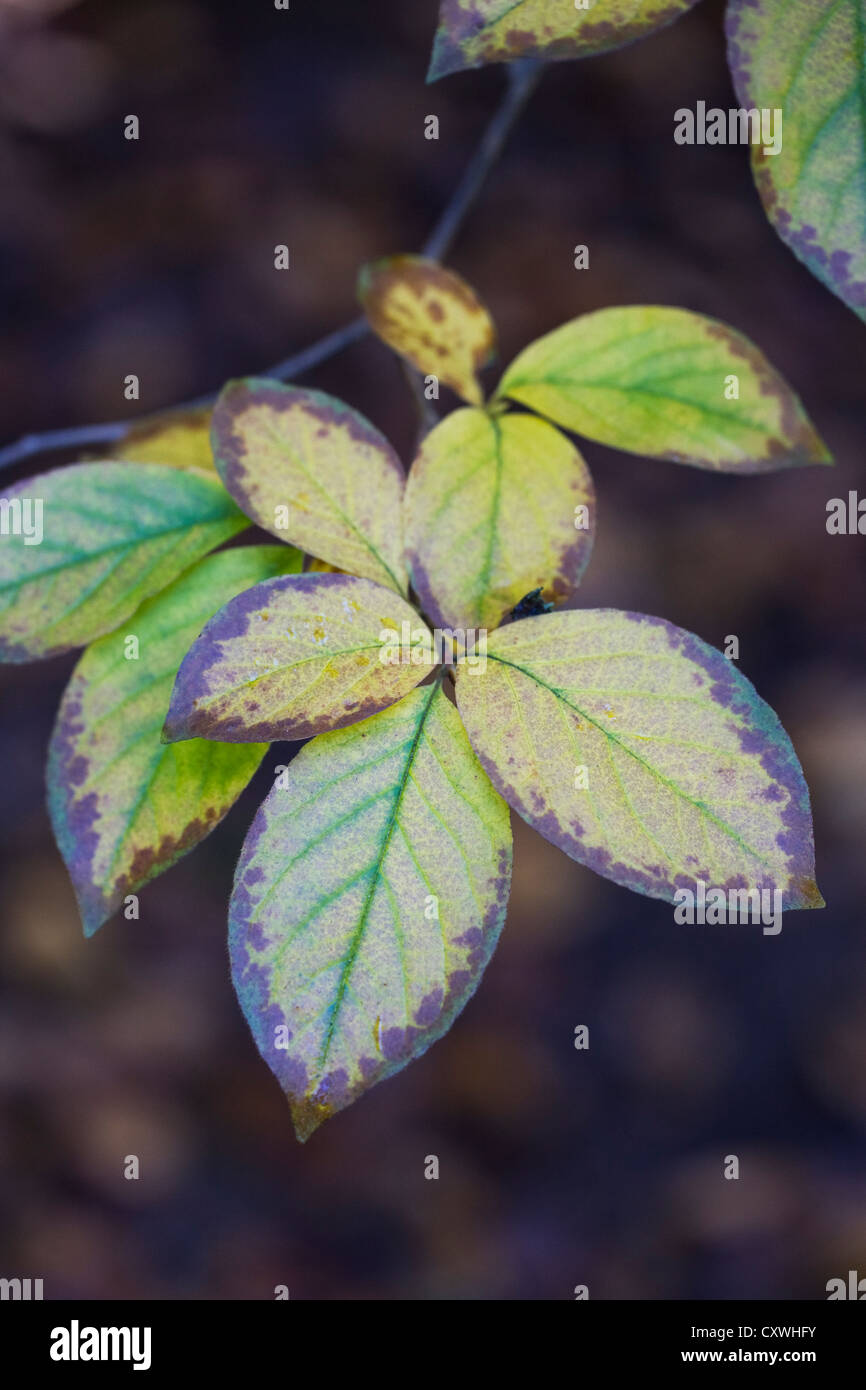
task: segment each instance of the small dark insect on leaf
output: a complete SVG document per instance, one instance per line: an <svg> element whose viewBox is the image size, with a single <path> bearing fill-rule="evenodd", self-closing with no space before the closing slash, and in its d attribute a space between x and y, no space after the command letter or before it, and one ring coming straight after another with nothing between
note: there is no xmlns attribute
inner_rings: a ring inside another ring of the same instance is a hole
<svg viewBox="0 0 866 1390"><path fill-rule="evenodd" d="M528 592L511 611L510 617L512 622L532 616L538 616L552 612L555 606L553 602L546 601L541 598L542 588L540 587Z"/></svg>

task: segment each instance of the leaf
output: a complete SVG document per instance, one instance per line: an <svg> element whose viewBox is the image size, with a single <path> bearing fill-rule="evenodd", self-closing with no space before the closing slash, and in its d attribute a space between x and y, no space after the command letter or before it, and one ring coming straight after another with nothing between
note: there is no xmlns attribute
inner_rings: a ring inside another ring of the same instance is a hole
<svg viewBox="0 0 866 1390"><path fill-rule="evenodd" d="M125 901L201 841L225 815L256 769L268 745L229 745L197 740L166 747L159 739L178 664L201 627L220 605L267 577L298 571L302 556L288 547L255 546L231 550L205 558L162 593L144 603L126 626L92 644L80 659L63 698L49 748L47 776L49 809L55 836L75 887L86 935L91 936ZM127 658L130 636L137 638L137 658Z"/></svg>
<svg viewBox="0 0 866 1390"><path fill-rule="evenodd" d="M532 343L507 369L498 392L529 406L568 429L617 449L718 471L751 473L832 461L794 393L750 340L718 321L680 309L642 306L605 309L574 320Z"/></svg>
<svg viewBox="0 0 866 1390"><path fill-rule="evenodd" d="M556 429L532 415L511 413L492 417L478 409L462 409L451 414L427 436L409 475L405 500L407 553L413 583L426 613L439 625L492 628L530 591L539 586L553 598L564 599L573 592L588 562L594 534L595 502L591 476L577 449Z"/></svg>
<svg viewBox="0 0 866 1390"><path fill-rule="evenodd" d="M404 476L400 462L387 440L360 414L325 393L286 386L271 380L254 378L230 383L222 392L214 412L212 435L216 465L227 489L247 515L266 530L337 567L407 594L407 581L402 556L400 513Z"/></svg>
<svg viewBox="0 0 866 1390"><path fill-rule="evenodd" d="M494 949L503 923L510 881L511 843L508 811L476 762L456 711L436 683L413 691L396 705L350 729L323 735L304 747L289 767L286 787L274 786L255 819L239 861L230 910L230 950L234 983L257 1046L288 1096L298 1137L304 1140L325 1120L421 1054L446 1031L471 996Z"/></svg>
<svg viewBox="0 0 866 1390"><path fill-rule="evenodd" d="M30 545L24 535L0 535L0 661L19 662L72 650L117 627L147 598L165 587L198 558L249 526L217 479L154 465L104 462L74 465L19 482L4 495L27 514L26 503L32 504L31 520L35 520L41 503L43 539Z"/></svg>
<svg viewBox="0 0 866 1390"><path fill-rule="evenodd" d="M432 671L432 636L413 608L394 592L370 581L342 575L309 573L260 583L231 601L208 623L184 659L177 676L164 731L167 742L200 737L232 742L301 739L355 722L399 699ZM389 665L389 644L406 637L403 659Z"/></svg>
<svg viewBox="0 0 866 1390"><path fill-rule="evenodd" d="M727 24L729 64L741 106L783 113L781 152L767 155L765 141L752 146L753 171L767 215L781 237L814 274L862 318L866 318L866 170L863 153L866 142L866 109L863 98L866 69L866 14L862 0L796 0L729 0Z"/></svg>
<svg viewBox="0 0 866 1390"><path fill-rule="evenodd" d="M315 557L308 557L307 562L304 567L306 572L315 573L324 573L345 574L346 572L326 562Z"/></svg>
<svg viewBox="0 0 866 1390"><path fill-rule="evenodd" d="M196 410L167 412L130 429L123 439L113 446L113 456L131 461L159 464L182 469L195 468L212 474L215 469L210 439L211 409Z"/></svg>
<svg viewBox="0 0 866 1390"><path fill-rule="evenodd" d="M488 638L486 670L457 665L457 702L474 748L498 790L528 823L577 861L635 891L671 901L676 887L694 887L698 879L720 888L780 889L785 909L824 906L814 880L814 852L808 792L796 755L777 717L728 659L694 636L659 619L611 610L555 612L502 627Z"/></svg>
<svg viewBox="0 0 866 1390"><path fill-rule="evenodd" d="M495 329L486 309L472 289L460 276L423 256L402 255L385 258L361 269L358 296L375 334L423 373L434 375L472 405L481 405L484 396L475 374L490 361L495 351Z"/></svg>
<svg viewBox="0 0 866 1390"><path fill-rule="evenodd" d="M691 8L697 0L591 0L588 6L578 6L575 0L563 0L557 5L548 0L440 0L440 15L428 80L433 81L452 73L490 63L507 62L524 57L537 56L549 61L581 58L617 49L670 23Z"/></svg>

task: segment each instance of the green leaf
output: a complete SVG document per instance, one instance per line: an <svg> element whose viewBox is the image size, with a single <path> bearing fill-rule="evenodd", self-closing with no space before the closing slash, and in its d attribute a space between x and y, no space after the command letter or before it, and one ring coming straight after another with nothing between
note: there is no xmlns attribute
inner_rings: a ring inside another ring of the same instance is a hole
<svg viewBox="0 0 866 1390"><path fill-rule="evenodd" d="M198 631L219 606L264 578L298 571L303 557L288 547L255 546L231 550L205 558L162 593L144 603L124 627L92 644L81 658L63 697L49 749L47 777L49 809L56 839L75 887L86 935L91 935L122 905L124 898L167 869L206 836L227 812L256 769L268 745L227 745L198 740L168 747L159 740L178 664Z"/></svg>
<svg viewBox="0 0 866 1390"><path fill-rule="evenodd" d="M131 461L157 464L184 469L195 468L211 473L215 471L210 435L212 413L210 409L167 412L133 427L112 449L113 457Z"/></svg>
<svg viewBox="0 0 866 1390"><path fill-rule="evenodd" d="M425 611L440 626L493 627L530 591L540 586L551 599L564 599L573 592L588 562L594 534L595 502L591 476L579 452L557 429L533 416L513 413L490 417L483 410L463 409L451 414L427 436L409 475L405 501L407 553L413 584Z"/></svg>
<svg viewBox="0 0 866 1390"><path fill-rule="evenodd" d="M814 274L862 318L866 318L866 116L866 8L860 0L728 0L729 62L739 102L744 108L780 112L781 151L774 155L764 140L752 146L752 164L757 185L769 219L781 237Z"/></svg>
<svg viewBox="0 0 866 1390"><path fill-rule="evenodd" d="M392 591L365 579L337 574L310 573L260 583L231 601L209 622L184 659L177 676L164 731L166 741L203 737L232 742L301 739L355 722L399 699L432 671L432 635L408 603Z"/></svg>
<svg viewBox="0 0 866 1390"><path fill-rule="evenodd" d="M486 308L463 279L434 260L414 255L397 255L364 266L359 277L359 298L374 333L423 373L432 374L471 404L480 405L484 397L476 373L489 362L495 352L495 329Z"/></svg>
<svg viewBox="0 0 866 1390"><path fill-rule="evenodd" d="M321 736L304 747L290 766L285 787L275 786L261 807L239 861L230 910L230 950L235 988L259 1049L289 1098L297 1134L304 1141L323 1121L417 1057L446 1032L473 993L496 944L503 923L510 881L511 842L508 812L476 761L456 712L437 683L412 692L398 704L352 728Z"/></svg>
<svg viewBox="0 0 866 1390"><path fill-rule="evenodd" d="M228 383L214 410L212 437L216 465L227 489L247 515L266 530L341 569L393 588L405 596L408 584L402 557L400 514L404 477L400 462L387 440L361 415L332 396L261 378Z"/></svg>
<svg viewBox="0 0 866 1390"><path fill-rule="evenodd" d="M814 853L808 791L793 748L778 719L731 662L696 637L664 621L639 614L602 610L561 612L519 621L498 630L488 638L486 670L458 665L457 702L475 750L498 790L529 824L579 862L633 890L670 901L676 889L703 881L720 889L780 890L784 909L824 906L814 879Z"/></svg>
<svg viewBox="0 0 866 1390"><path fill-rule="evenodd" d="M586 57L621 47L672 22L695 4L697 0L590 0L589 5L578 5L576 0L442 0L428 82L452 73L490 63L506 62L523 57L538 56L548 61Z"/></svg>
<svg viewBox="0 0 866 1390"><path fill-rule="evenodd" d="M148 464L105 462L74 465L28 479L7 491L0 508L5 530L13 529L15 513L34 522L41 511L43 539L31 544L25 534L0 534L0 661L17 662L51 656L83 645L120 625L145 599L164 588L197 559L249 526L217 479Z"/></svg>
<svg viewBox="0 0 866 1390"><path fill-rule="evenodd" d="M716 320L675 308L642 306L605 309L574 320L532 343L507 369L498 393L523 403L569 429L617 449L718 471L749 473L832 461L792 390L748 339Z"/></svg>

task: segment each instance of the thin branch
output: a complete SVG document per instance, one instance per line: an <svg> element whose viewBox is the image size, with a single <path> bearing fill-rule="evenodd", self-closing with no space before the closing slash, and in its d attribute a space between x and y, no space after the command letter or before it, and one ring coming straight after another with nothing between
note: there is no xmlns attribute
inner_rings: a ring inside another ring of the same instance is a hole
<svg viewBox="0 0 866 1390"><path fill-rule="evenodd" d="M111 443L124 436L132 427L147 417L140 417L135 421L113 422L49 431L39 434L32 434L21 437L18 441L0 450L0 469L9 467L35 454L69 448L87 447L105 443Z"/></svg>
<svg viewBox="0 0 866 1390"><path fill-rule="evenodd" d="M440 261L448 252L467 214L474 205L483 186L502 152L508 136L540 79L544 65L539 59L522 59L509 64L506 69L508 80L505 96L487 128L468 169L424 247L423 254Z"/></svg>
<svg viewBox="0 0 866 1390"><path fill-rule="evenodd" d="M219 395L218 391L201 396L165 410L125 420L50 431L25 436L0 451L0 471L36 454L68 448L87 447L115 442L154 416L198 409L212 405ZM284 379L300 375L364 337L370 328L365 317L359 317L288 359L256 375Z"/></svg>
<svg viewBox="0 0 866 1390"><path fill-rule="evenodd" d="M485 131L478 148L466 172L424 246L422 253L439 261L447 253L501 153L513 127L541 76L543 65L539 59L523 59L507 65L507 87L503 99ZM29 434L0 450L0 469L8 468L34 455L69 448L85 448L114 442L154 416L209 406L217 399L217 391L167 409L130 419ZM286 359L256 374L283 380L300 376L366 336L370 330L366 318L359 317Z"/></svg>

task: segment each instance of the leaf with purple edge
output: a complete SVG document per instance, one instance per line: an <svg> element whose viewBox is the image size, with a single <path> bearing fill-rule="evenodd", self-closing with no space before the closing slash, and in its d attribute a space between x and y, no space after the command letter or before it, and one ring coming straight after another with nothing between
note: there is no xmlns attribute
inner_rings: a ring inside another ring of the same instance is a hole
<svg viewBox="0 0 866 1390"><path fill-rule="evenodd" d="M212 439L216 467L227 489L248 516L269 532L340 569L390 587L405 596L407 589L400 520L404 475L400 462L387 440L362 415L332 396L268 380L252 378L228 383L221 394L213 414Z"/></svg>
<svg viewBox="0 0 866 1390"><path fill-rule="evenodd" d="M431 82L452 73L489 64L536 56L548 61L582 58L620 48L668 24L689 10L698 0L592 0L588 6L578 6L575 0L561 0L558 5L549 0L441 0L439 22L428 78Z"/></svg>
<svg viewBox="0 0 866 1390"><path fill-rule="evenodd" d="M165 741L204 738L233 742L302 739L358 721L401 698L433 670L433 636L411 606L392 590L367 580L345 575L308 573L258 584L228 603L205 627L180 666L164 730Z"/></svg>
<svg viewBox="0 0 866 1390"><path fill-rule="evenodd" d="M474 748L497 789L528 823L577 861L635 891L666 900L699 880L721 889L780 890L783 909L824 906L815 882L813 837L808 791L796 754L776 715L728 659L693 635L660 619L612 610L555 612L513 623L489 635L485 672L457 665L457 703Z"/></svg>
<svg viewBox="0 0 866 1390"><path fill-rule="evenodd" d="M744 109L782 113L780 150L763 140L752 144L752 166L759 192L771 224L799 259L861 318L866 318L866 110L863 93L866 82L866 4L859 0L729 0L727 19L728 58L739 102Z"/></svg>
<svg viewBox="0 0 866 1390"><path fill-rule="evenodd" d="M298 1138L305 1140L325 1120L419 1056L446 1031L471 996L494 949L503 924L510 880L511 840L508 810L477 763L456 711L437 683L414 690L397 704L353 727L313 739L291 763L284 786L276 785L263 803L241 852L231 904L229 934L233 981L257 1046L288 1096Z"/></svg>
<svg viewBox="0 0 866 1390"><path fill-rule="evenodd" d="M268 745L230 745L197 740L166 747L160 735L177 667L199 630L220 605L265 578L299 571L303 556L289 547L257 546L234 549L206 557L160 594L144 603L125 626L91 644L76 666L60 706L49 749L47 773L48 806L56 839L72 879L88 937L121 906L125 898L171 866L204 838L224 816L255 771Z"/></svg>
<svg viewBox="0 0 866 1390"><path fill-rule="evenodd" d="M443 626L492 628L531 590L541 587L549 598L562 601L573 593L588 562L595 530L595 497L588 468L575 446L552 425L530 414L507 413L492 417L480 409L461 409L448 416L426 438L409 474L405 500L407 554L413 585L431 619Z"/></svg>
<svg viewBox="0 0 866 1390"><path fill-rule="evenodd" d="M147 598L163 589L199 558L249 526L217 478L151 464L98 462L69 466L20 482L6 492L2 510L9 516L17 506L22 517L41 517L42 538L30 544L25 533L0 537L0 661L18 662L47 657L82 646L117 627Z"/></svg>
<svg viewBox="0 0 866 1390"><path fill-rule="evenodd" d="M518 401L579 435L632 453L724 472L754 473L832 461L793 391L750 341L721 322L685 310L654 306L631 306L600 310L571 321L530 344L507 369L496 394Z"/></svg>

